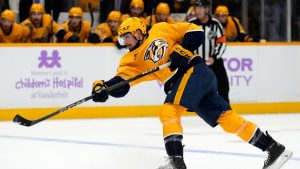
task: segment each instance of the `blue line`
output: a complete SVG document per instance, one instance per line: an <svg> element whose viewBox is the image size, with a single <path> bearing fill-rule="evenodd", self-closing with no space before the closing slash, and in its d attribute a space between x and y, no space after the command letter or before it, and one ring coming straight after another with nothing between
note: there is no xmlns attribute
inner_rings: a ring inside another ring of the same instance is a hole
<svg viewBox="0 0 300 169"><path fill-rule="evenodd" d="M62 143L81 144L86 145L105 146L113 147L130 148L148 149L159 150L165 150L165 148L164 147L152 146L132 145L128 144L118 144L114 143L98 142L88 141L72 140L60 139L44 138L34 137L20 136L0 135L0 138L13 139L23 140L40 141L51 142ZM190 153L209 154L219 155L236 156L243 157L262 158L266 158L266 156L264 155L251 154L241 153L230 152L220 151L203 150L197 149L184 149L184 151ZM300 157L291 157L290 160L299 161L300 161Z"/></svg>

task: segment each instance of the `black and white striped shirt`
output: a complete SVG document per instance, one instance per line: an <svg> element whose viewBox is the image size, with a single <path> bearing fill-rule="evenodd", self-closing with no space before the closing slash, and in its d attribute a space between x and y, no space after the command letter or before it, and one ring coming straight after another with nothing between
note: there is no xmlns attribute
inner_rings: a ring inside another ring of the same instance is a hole
<svg viewBox="0 0 300 169"><path fill-rule="evenodd" d="M218 20L209 16L209 19L207 23L201 23L201 22L197 17L193 18L188 22L198 25L202 26L203 29L205 34L205 39L202 45L198 48L197 52L200 56L206 60L210 57L214 57L212 58L217 59L221 58L221 57L224 52L226 48L226 37L222 26Z"/></svg>

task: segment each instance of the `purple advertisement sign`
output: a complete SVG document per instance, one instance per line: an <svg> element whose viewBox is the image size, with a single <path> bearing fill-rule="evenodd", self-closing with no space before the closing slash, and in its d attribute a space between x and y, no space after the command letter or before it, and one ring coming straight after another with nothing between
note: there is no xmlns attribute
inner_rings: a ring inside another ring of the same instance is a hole
<svg viewBox="0 0 300 169"><path fill-rule="evenodd" d="M229 57L227 58L223 58L225 67L227 71L228 75L229 82L231 87L249 87L251 84L253 77L253 70L254 72L253 65L253 59L251 58L243 58L233 57Z"/></svg>

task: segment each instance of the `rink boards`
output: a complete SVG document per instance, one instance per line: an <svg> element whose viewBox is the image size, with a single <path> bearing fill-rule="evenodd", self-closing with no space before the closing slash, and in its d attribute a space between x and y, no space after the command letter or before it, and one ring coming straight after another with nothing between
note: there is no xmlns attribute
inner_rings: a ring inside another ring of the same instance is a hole
<svg viewBox="0 0 300 169"><path fill-rule="evenodd" d="M15 114L20 113L25 115L30 118L39 117L80 99L89 95L91 91L91 85L94 80L99 79L108 79L114 76L119 60L126 51L125 49L119 50L111 44L103 45L75 44L35 44L28 46L21 44L7 45L5 44L0 47L1 56L0 69L1 78L0 99L0 120L11 120ZM229 44L226 51L223 56L225 65L228 72L230 87L230 97L233 106L238 112L245 113L274 113L281 112L285 113L296 112L300 112L300 43L237 43L235 44ZM119 99L110 98L106 103L100 104L96 104L91 101L86 103L79 107L61 114L56 118L83 118L116 117L156 116L164 99L163 85L156 81L144 83L132 88L130 92L126 97Z"/></svg>

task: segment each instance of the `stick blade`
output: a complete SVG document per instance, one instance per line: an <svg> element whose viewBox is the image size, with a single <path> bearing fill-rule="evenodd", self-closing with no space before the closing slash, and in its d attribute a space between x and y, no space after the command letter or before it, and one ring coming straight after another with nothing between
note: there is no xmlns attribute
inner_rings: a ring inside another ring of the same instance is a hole
<svg viewBox="0 0 300 169"><path fill-rule="evenodd" d="M32 121L29 120L24 118L21 116L17 114L14 118L13 121L13 122L23 126L28 126L26 127L32 126L33 122L32 124Z"/></svg>

